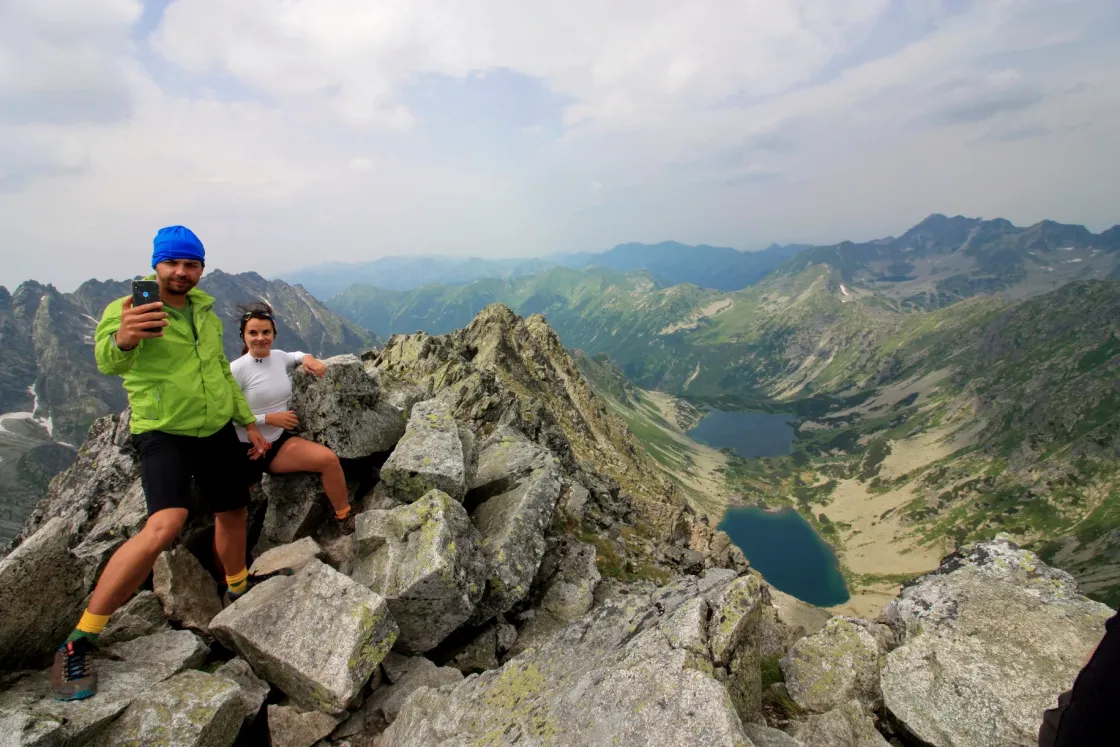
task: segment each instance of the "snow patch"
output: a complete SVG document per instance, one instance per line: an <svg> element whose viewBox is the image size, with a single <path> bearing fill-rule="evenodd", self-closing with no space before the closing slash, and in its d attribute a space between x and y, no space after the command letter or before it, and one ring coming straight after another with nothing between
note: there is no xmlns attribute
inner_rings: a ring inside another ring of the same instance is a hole
<svg viewBox="0 0 1120 747"><path fill-rule="evenodd" d="M844 284L840 284L840 288L844 296L850 296L849 292Z"/></svg>
<svg viewBox="0 0 1120 747"><path fill-rule="evenodd" d="M1075 259L1067 260L1066 263L1079 263L1085 261L1081 258L1073 258Z"/></svg>

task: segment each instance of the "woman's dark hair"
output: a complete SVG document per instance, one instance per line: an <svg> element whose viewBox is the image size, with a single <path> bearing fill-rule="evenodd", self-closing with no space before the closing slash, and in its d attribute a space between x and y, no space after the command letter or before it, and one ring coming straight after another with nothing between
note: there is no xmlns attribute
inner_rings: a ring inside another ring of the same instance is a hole
<svg viewBox="0 0 1120 747"><path fill-rule="evenodd" d="M276 323L274 319L272 307L268 303L262 302L256 302L249 304L241 305L238 307L241 312L239 324L239 336L243 341L243 348L240 355L243 355L249 352L249 348L247 344L244 340L244 333L247 322L251 319L267 319L270 323L275 337L277 333Z"/></svg>

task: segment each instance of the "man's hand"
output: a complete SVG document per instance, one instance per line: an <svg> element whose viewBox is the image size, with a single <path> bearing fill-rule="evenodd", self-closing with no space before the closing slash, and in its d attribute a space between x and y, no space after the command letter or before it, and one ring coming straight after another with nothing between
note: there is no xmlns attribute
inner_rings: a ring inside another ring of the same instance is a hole
<svg viewBox="0 0 1120 747"><path fill-rule="evenodd" d="M271 443L266 440L260 432L255 423L247 426L246 430L252 446L248 453L251 459L256 460L265 454L271 446Z"/></svg>
<svg viewBox="0 0 1120 747"><path fill-rule="evenodd" d="M123 350L130 350L136 347L141 340L151 338L163 336L163 327L170 325L167 320L168 314L162 311L163 302L154 302L133 308L133 300L130 295L123 301L121 316L121 325L115 333L116 345Z"/></svg>
<svg viewBox="0 0 1120 747"><path fill-rule="evenodd" d="M324 376L327 370L327 365L322 361L310 355L305 355L302 362L302 367L307 371L321 378Z"/></svg>
<svg viewBox="0 0 1120 747"><path fill-rule="evenodd" d="M287 411L283 412L266 414L265 419L266 424L286 430L294 430L298 425L298 419L294 411Z"/></svg>

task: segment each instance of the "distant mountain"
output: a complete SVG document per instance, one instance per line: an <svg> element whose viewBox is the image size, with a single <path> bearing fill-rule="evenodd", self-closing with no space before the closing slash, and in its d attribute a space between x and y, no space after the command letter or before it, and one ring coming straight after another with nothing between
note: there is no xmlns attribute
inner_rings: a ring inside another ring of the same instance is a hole
<svg viewBox="0 0 1120 747"><path fill-rule="evenodd" d="M366 284L385 289L406 291L430 284L458 285L481 279L517 277L540 271L554 265L551 261L539 259L521 259L489 260L478 258L460 258L428 256L400 257L392 256L369 261L352 263L329 262L285 273L285 280L301 285L317 298L328 298L338 293L351 284Z"/></svg>
<svg viewBox="0 0 1120 747"><path fill-rule="evenodd" d="M90 281L68 295L50 286L27 280L12 293L0 286L0 545L7 539L12 521L16 527L42 494L50 477L73 460L74 449L64 444L81 444L92 422L103 415L122 411L128 404L120 379L99 374L92 349L94 329L107 303L130 293L130 281ZM278 346L288 350L301 350L323 357L346 352L360 352L379 342L376 336L337 316L300 287L265 279L254 273L233 275L216 270L206 274L199 287L214 296L224 324L224 349L230 359L240 356L237 305L265 298L277 310Z"/></svg>
<svg viewBox="0 0 1120 747"><path fill-rule="evenodd" d="M719 290L735 290L753 285L809 245L773 245L760 251L746 252L731 248L705 245L691 246L675 242L664 242L652 245L635 243L621 244L603 253L584 253L551 257L559 264L569 268L600 267L619 272L646 271L662 285L688 284Z"/></svg>
<svg viewBox="0 0 1120 747"><path fill-rule="evenodd" d="M1114 278L1120 266L1120 225L1096 235L1082 226L1062 224L1047 220L1028 227L1017 227L1003 219L986 220L933 214L898 238L892 237L862 243L844 242L830 246L813 247L797 255L780 270L794 274L814 264L826 264L838 270L846 283L863 285L900 303L905 308L938 308L975 295L998 293L1008 298L1023 298L1054 289L1071 281Z"/></svg>

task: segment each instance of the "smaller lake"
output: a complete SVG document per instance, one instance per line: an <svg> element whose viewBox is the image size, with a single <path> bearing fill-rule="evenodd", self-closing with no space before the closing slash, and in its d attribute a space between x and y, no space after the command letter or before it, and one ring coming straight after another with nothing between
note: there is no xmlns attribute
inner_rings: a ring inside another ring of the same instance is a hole
<svg viewBox="0 0 1120 747"><path fill-rule="evenodd" d="M712 410L687 434L696 441L715 448L729 448L744 459L787 455L791 453L795 434L793 424L797 418L792 414L753 412L737 412Z"/></svg>
<svg viewBox="0 0 1120 747"><path fill-rule="evenodd" d="M848 601L849 595L835 555L832 549L800 514L791 509L771 513L755 507L730 507L719 526L744 553L753 567L759 571L772 586L803 601L819 606L832 606Z"/></svg>

